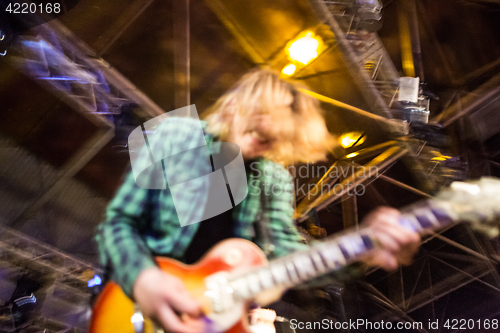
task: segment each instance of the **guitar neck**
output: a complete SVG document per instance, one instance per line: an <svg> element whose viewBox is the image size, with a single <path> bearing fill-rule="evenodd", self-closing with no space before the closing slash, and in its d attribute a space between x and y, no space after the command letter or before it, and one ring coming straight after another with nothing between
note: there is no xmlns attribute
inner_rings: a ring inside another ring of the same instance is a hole
<svg viewBox="0 0 500 333"><path fill-rule="evenodd" d="M358 260L372 250L377 247L378 241L372 237L367 229L361 229L354 232L346 232L315 245L304 251L300 251L273 261L267 266L258 268L244 274L230 278L228 282L234 292L234 296L241 301L254 298L259 294L267 290L277 287L290 288L316 277L329 273ZM439 229L455 222L458 216L449 208L445 202L431 200L409 207L402 212L400 223L403 227L422 234L425 230Z"/></svg>

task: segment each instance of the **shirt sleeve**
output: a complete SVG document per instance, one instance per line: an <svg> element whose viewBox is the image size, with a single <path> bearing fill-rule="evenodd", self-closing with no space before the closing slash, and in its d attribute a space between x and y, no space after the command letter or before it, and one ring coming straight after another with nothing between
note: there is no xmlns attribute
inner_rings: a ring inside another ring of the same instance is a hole
<svg viewBox="0 0 500 333"><path fill-rule="evenodd" d="M101 263L111 272L111 279L120 285L127 296L133 299L133 286L135 281L142 270L156 265L154 260L139 231L145 227L142 215L147 202L148 190L137 186L132 171L126 177L124 182L110 203L107 208L105 221L98 226L96 237L99 250Z"/></svg>
<svg viewBox="0 0 500 333"><path fill-rule="evenodd" d="M299 250L307 249L306 240L300 235L293 222L293 207L294 195L293 178L285 168L273 166L275 171L263 170L264 178L262 186L264 206L263 213L268 222L269 238L274 247L274 256L280 257Z"/></svg>

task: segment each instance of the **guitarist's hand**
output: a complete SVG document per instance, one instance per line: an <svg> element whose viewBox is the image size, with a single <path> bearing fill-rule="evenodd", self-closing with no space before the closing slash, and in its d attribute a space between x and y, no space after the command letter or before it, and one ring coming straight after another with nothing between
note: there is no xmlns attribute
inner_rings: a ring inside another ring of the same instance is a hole
<svg viewBox="0 0 500 333"><path fill-rule="evenodd" d="M419 234L402 227L398 222L400 214L397 210L387 207L383 207L378 209L366 216L364 223L372 232L375 237L380 242L381 248L374 251L363 260L367 264L373 266L379 266L387 270L395 270L400 264L405 265L409 265L413 261L413 257L416 253L420 245L420 238Z"/></svg>
<svg viewBox="0 0 500 333"><path fill-rule="evenodd" d="M185 288L183 282L176 277L168 274L156 267L143 270L136 281L133 288L134 297L144 315L154 319L164 328L172 332L197 333L205 331L204 323L201 317L202 313L201 304L190 295ZM178 312L182 314L182 319L178 316Z"/></svg>

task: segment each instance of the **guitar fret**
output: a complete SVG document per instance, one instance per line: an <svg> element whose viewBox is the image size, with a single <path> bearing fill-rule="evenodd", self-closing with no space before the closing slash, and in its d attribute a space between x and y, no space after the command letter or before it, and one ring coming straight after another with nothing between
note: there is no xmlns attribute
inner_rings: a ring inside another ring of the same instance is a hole
<svg viewBox="0 0 500 333"><path fill-rule="evenodd" d="M318 252L324 261L327 265L328 269L332 270L337 269L340 265L344 265L346 261L337 243L332 242L328 242L319 248Z"/></svg>
<svg viewBox="0 0 500 333"><path fill-rule="evenodd" d="M436 218L439 222L441 226L445 226L450 224L454 222L455 219L454 219L452 215L443 208L439 207L431 207L431 211L432 213Z"/></svg>
<svg viewBox="0 0 500 333"><path fill-rule="evenodd" d="M269 269L267 267L262 269L258 272L258 273L261 283L264 288L270 288L274 286L274 283L272 275Z"/></svg>
<svg viewBox="0 0 500 333"><path fill-rule="evenodd" d="M409 230L416 232L420 232L423 228L414 216L408 214L404 214L400 217L399 221L400 225L404 227Z"/></svg>
<svg viewBox="0 0 500 333"><path fill-rule="evenodd" d="M436 217L429 208L425 208L427 209L421 209L414 215L419 219L425 219L427 224L430 224L429 228L436 228L440 227L440 224Z"/></svg>
<svg viewBox="0 0 500 333"><path fill-rule="evenodd" d="M339 243L338 246L341 252L343 257L344 257L346 262L349 262L351 259L350 253L347 250L342 243Z"/></svg>
<svg viewBox="0 0 500 333"><path fill-rule="evenodd" d="M363 253L367 252L367 251L372 248L368 248L365 244L365 241L361 235L355 234L357 235L353 235L352 241L355 248L356 254L357 255L363 254Z"/></svg>
<svg viewBox="0 0 500 333"><path fill-rule="evenodd" d="M426 215L425 215L431 222L433 226L433 228L439 228L441 225L437 218L433 213L430 208L426 210Z"/></svg>
<svg viewBox="0 0 500 333"><path fill-rule="evenodd" d="M316 276L316 272L311 260L307 255L299 255L293 258L296 268L300 277L302 280L306 280L310 277Z"/></svg>
<svg viewBox="0 0 500 333"><path fill-rule="evenodd" d="M349 251L351 252L353 257L358 256L363 253L367 251L367 248L366 248L362 238L361 239L361 235L354 234L345 237L346 241L345 242L347 245Z"/></svg>
<svg viewBox="0 0 500 333"><path fill-rule="evenodd" d="M366 249L367 250L371 250L375 248L375 246L371 238L367 235L361 235L361 238Z"/></svg>
<svg viewBox="0 0 500 333"><path fill-rule="evenodd" d="M431 229L433 226L432 220L427 215L424 210L420 210L415 212L414 211L415 217L420 224L424 229Z"/></svg>
<svg viewBox="0 0 500 333"><path fill-rule="evenodd" d="M271 264L270 270L273 277L277 284L288 284L290 281L287 271L286 267L280 262L280 263Z"/></svg>
<svg viewBox="0 0 500 333"><path fill-rule="evenodd" d="M322 274L326 273L327 269L324 264L322 259L321 256L318 251L315 251L313 250L311 257L314 264L318 273L321 274Z"/></svg>
<svg viewBox="0 0 500 333"><path fill-rule="evenodd" d="M259 278L257 274L251 274L249 275L248 275L247 279L251 293L254 295L259 293L260 292L262 288L261 287Z"/></svg>
<svg viewBox="0 0 500 333"><path fill-rule="evenodd" d="M285 265L286 268L291 281L295 283L300 282L300 279L297 273L296 268L293 262L294 261L287 261Z"/></svg>

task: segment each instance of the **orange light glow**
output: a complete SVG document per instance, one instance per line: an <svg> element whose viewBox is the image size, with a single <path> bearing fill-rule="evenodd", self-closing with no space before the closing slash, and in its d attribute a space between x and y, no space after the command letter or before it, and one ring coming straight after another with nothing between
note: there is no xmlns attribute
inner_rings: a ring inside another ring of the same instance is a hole
<svg viewBox="0 0 500 333"><path fill-rule="evenodd" d="M306 65L316 58L321 51L323 44L321 37L317 36L311 31L306 31L297 38L289 43L286 51L290 60L296 62Z"/></svg>
<svg viewBox="0 0 500 333"><path fill-rule="evenodd" d="M356 152L352 153L351 153L347 155L346 154L346 158L352 158L358 155L358 153Z"/></svg>
<svg viewBox="0 0 500 333"><path fill-rule="evenodd" d="M296 69L296 66L293 64L288 64L282 69L282 73L286 75L293 75Z"/></svg>
<svg viewBox="0 0 500 333"><path fill-rule="evenodd" d="M351 147L360 145L365 142L366 138L364 134L364 132L360 132L356 131L357 132L350 132L342 134L339 140L340 145L344 148L351 148Z"/></svg>

